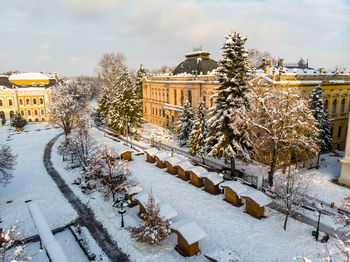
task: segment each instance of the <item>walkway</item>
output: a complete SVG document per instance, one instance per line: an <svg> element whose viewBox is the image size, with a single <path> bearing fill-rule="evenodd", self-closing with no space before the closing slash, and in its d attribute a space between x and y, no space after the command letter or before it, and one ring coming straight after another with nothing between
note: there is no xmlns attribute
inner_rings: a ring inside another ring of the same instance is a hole
<svg viewBox="0 0 350 262"><path fill-rule="evenodd" d="M93 212L89 207L82 203L65 182L54 168L51 162L51 153L52 147L57 140L61 134L53 138L46 146L43 160L46 169L48 173L54 181L63 195L69 202L78 214L79 218L78 220L81 225L86 227L99 245L112 262L125 261L129 261L128 256L121 251L118 247L116 242L113 241L107 231L99 221L97 221Z"/></svg>

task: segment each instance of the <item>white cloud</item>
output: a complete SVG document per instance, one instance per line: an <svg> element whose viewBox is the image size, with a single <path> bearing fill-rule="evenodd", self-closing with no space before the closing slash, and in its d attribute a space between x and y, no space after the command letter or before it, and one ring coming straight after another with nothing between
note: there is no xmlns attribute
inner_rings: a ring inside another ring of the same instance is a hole
<svg viewBox="0 0 350 262"><path fill-rule="evenodd" d="M35 60L38 61L42 62L51 60L52 57L48 55L43 55L35 57Z"/></svg>
<svg viewBox="0 0 350 262"><path fill-rule="evenodd" d="M49 42L44 42L40 44L39 43L38 49L41 50L46 50L50 48L51 47L51 43Z"/></svg>
<svg viewBox="0 0 350 262"><path fill-rule="evenodd" d="M72 56L70 60L70 61L74 63L77 62L81 61L81 58L76 56Z"/></svg>
<svg viewBox="0 0 350 262"><path fill-rule="evenodd" d="M9 55L5 52L0 52L0 58L7 58L8 56Z"/></svg>

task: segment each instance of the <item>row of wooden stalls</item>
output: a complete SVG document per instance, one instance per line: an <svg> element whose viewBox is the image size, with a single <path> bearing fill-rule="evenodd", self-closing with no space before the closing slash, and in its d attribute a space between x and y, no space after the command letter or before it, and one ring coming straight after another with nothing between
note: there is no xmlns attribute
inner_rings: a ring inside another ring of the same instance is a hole
<svg viewBox="0 0 350 262"><path fill-rule="evenodd" d="M204 187L204 190L212 194L217 195L224 191L224 200L238 207L243 205L243 200L245 203L245 211L249 214L259 219L263 217L265 212L265 207L272 202L270 198L262 192L243 184L238 181L223 181L223 175L215 172L210 172L200 166L195 166L185 158L171 154L170 153L153 147L144 151L146 155L146 161L157 164L155 165L160 168L166 168L169 174L176 175L184 181L188 181L193 185L197 187ZM182 237L178 237L179 241L178 246L182 247L182 249L187 250L179 242L186 242L182 235ZM194 255L189 250L186 255ZM198 243L194 251L198 252ZM175 228L183 228L176 224ZM192 246L188 243L187 241L187 246ZM211 261L216 261L215 259L211 260L207 258Z"/></svg>

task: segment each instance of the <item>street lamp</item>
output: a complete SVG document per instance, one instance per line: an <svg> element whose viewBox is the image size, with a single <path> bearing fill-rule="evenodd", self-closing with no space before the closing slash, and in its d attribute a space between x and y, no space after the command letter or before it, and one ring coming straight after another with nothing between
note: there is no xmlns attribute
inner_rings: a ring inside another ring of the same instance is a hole
<svg viewBox="0 0 350 262"><path fill-rule="evenodd" d="M116 200L113 204L113 207L118 209L118 213L121 214L121 226L123 229L124 225L124 220L123 216L126 211L127 201L126 197L123 195L119 195Z"/></svg>

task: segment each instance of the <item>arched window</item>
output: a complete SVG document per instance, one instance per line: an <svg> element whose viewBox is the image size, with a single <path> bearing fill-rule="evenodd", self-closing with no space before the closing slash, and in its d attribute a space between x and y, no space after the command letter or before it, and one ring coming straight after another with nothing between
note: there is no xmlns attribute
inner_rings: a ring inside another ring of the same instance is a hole
<svg viewBox="0 0 350 262"><path fill-rule="evenodd" d="M39 98L39 103L42 104L43 104L43 98Z"/></svg>
<svg viewBox="0 0 350 262"><path fill-rule="evenodd" d="M338 131L337 137L339 137L337 138L341 137L341 134L342 130L341 126L339 126Z"/></svg>
<svg viewBox="0 0 350 262"><path fill-rule="evenodd" d="M342 99L340 113L343 114L345 110L345 99Z"/></svg>
<svg viewBox="0 0 350 262"><path fill-rule="evenodd" d="M33 98L33 104L35 104L36 106L37 102L36 98Z"/></svg>
<svg viewBox="0 0 350 262"><path fill-rule="evenodd" d="M181 90L181 106L183 106L184 102L184 92L185 91Z"/></svg>
<svg viewBox="0 0 350 262"><path fill-rule="evenodd" d="M11 106L13 105L12 100L13 99L9 99L8 101L10 107Z"/></svg>
<svg viewBox="0 0 350 262"><path fill-rule="evenodd" d="M30 99L28 98L26 98L26 105L30 105Z"/></svg>
<svg viewBox="0 0 350 262"><path fill-rule="evenodd" d="M13 119L14 117L14 112L12 111L10 111L10 118Z"/></svg>
<svg viewBox="0 0 350 262"><path fill-rule="evenodd" d="M28 116L31 116L31 110L28 110L27 113Z"/></svg>
<svg viewBox="0 0 350 262"><path fill-rule="evenodd" d="M177 92L175 88L174 91L174 104L177 105Z"/></svg>
<svg viewBox="0 0 350 262"><path fill-rule="evenodd" d="M191 90L188 90L188 100L191 106L192 106L192 94Z"/></svg>
<svg viewBox="0 0 350 262"><path fill-rule="evenodd" d="M21 110L21 115L24 116L24 112L25 111Z"/></svg>
<svg viewBox="0 0 350 262"><path fill-rule="evenodd" d="M332 114L335 115L336 113L337 101L336 98L333 102L332 107Z"/></svg>
<svg viewBox="0 0 350 262"><path fill-rule="evenodd" d="M38 111L36 110L34 110L34 115L37 116L38 115Z"/></svg>
<svg viewBox="0 0 350 262"><path fill-rule="evenodd" d="M328 112L329 112L328 105L328 100L325 100L324 103L324 110Z"/></svg>
<svg viewBox="0 0 350 262"><path fill-rule="evenodd" d="M3 102L0 98L0 106L3 106Z"/></svg>
<svg viewBox="0 0 350 262"><path fill-rule="evenodd" d="M22 105L23 105L23 99L19 99L19 104Z"/></svg>
<svg viewBox="0 0 350 262"><path fill-rule="evenodd" d="M44 110L42 108L41 111L40 110L42 117L44 114Z"/></svg>

